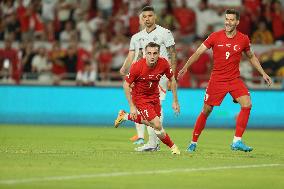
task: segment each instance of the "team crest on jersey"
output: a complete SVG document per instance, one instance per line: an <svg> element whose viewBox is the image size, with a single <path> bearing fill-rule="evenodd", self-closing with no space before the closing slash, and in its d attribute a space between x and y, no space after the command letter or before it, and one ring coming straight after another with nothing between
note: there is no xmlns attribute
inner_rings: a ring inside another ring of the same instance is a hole
<svg viewBox="0 0 284 189"><path fill-rule="evenodd" d="M236 51L240 50L240 49L239 45L234 45L233 47L234 51Z"/></svg>

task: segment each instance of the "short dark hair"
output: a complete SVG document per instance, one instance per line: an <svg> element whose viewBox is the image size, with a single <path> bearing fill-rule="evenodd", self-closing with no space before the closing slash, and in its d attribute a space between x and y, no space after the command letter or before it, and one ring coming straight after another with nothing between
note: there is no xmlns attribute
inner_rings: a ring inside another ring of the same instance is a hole
<svg viewBox="0 0 284 189"><path fill-rule="evenodd" d="M154 7L150 6L146 6L142 8L142 12L146 11L150 11L155 12L155 11Z"/></svg>
<svg viewBox="0 0 284 189"><path fill-rule="evenodd" d="M238 11L234 9L227 9L225 12L225 14L234 14L235 15L237 20L240 20L240 15L239 11Z"/></svg>
<svg viewBox="0 0 284 189"><path fill-rule="evenodd" d="M149 47L157 47L160 52L160 45L154 42L151 42L147 44L145 48L146 49Z"/></svg>

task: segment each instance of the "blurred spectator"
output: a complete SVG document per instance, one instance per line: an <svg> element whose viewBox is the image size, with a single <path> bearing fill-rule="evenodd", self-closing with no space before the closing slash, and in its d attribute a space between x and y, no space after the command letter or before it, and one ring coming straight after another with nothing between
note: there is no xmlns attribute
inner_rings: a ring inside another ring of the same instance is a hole
<svg viewBox="0 0 284 189"><path fill-rule="evenodd" d="M59 42L54 42L52 46L52 48L49 53L49 61L51 61L52 65L52 71L54 78L54 85L58 85L64 76L64 75L66 71L65 65L63 61L62 60L65 55L65 52L62 50Z"/></svg>
<svg viewBox="0 0 284 189"><path fill-rule="evenodd" d="M14 40L20 41L19 40L21 39L20 28L20 24L17 18L17 17L16 13L11 13L13 14L8 15L4 18L5 20L5 32L4 39L6 35L7 36L13 37L11 38Z"/></svg>
<svg viewBox="0 0 284 189"><path fill-rule="evenodd" d="M106 81L110 80L110 74L112 59L112 54L108 46L105 45L100 48L97 55L97 59L99 68L99 75L101 80Z"/></svg>
<svg viewBox="0 0 284 189"><path fill-rule="evenodd" d="M103 16L102 18L102 13L101 11L97 11L97 15L89 21L89 24L90 28L94 33L98 31L99 28L103 25L104 21Z"/></svg>
<svg viewBox="0 0 284 189"><path fill-rule="evenodd" d="M58 12L57 12L59 23L60 21L61 31L62 31L65 26L65 23L73 19L72 17L73 17L72 13L74 12L74 8L76 7L77 0L59 0L58 7L57 6Z"/></svg>
<svg viewBox="0 0 284 189"><path fill-rule="evenodd" d="M2 49L0 49L0 70L8 72L9 78L10 79L11 79L17 84L19 84L20 80L21 68L20 63L18 57L18 51L12 47L12 42L13 42L11 38L7 38L5 41L4 48Z"/></svg>
<svg viewBox="0 0 284 189"><path fill-rule="evenodd" d="M61 60L63 61L67 72L64 77L66 79L75 80L77 71L77 64L78 60L77 51L77 46L73 44L69 46L65 55Z"/></svg>
<svg viewBox="0 0 284 189"><path fill-rule="evenodd" d="M211 10L209 8L206 0L200 0L200 2L198 8L199 9L194 10L196 15L196 33L197 37L202 38L208 37L207 36L210 31L208 29L213 21L214 23L214 18L212 18L212 14L214 14L215 13Z"/></svg>
<svg viewBox="0 0 284 189"><path fill-rule="evenodd" d="M240 7L240 21L238 27L237 25L237 30L244 34L248 35L249 36L251 35L252 29L252 20L251 15L246 7Z"/></svg>
<svg viewBox="0 0 284 189"><path fill-rule="evenodd" d="M82 43L85 43L92 44L93 40L93 31L90 25L89 19L89 15L88 12L86 12L81 15L83 15L83 19L79 22L77 24L76 28L79 33L79 38Z"/></svg>
<svg viewBox="0 0 284 189"><path fill-rule="evenodd" d="M28 79L33 77L29 74L32 72L32 62L33 58L36 54L34 50L33 42L31 41L27 41L23 43L22 44L20 48L21 54L22 65L22 69L24 74L23 76Z"/></svg>
<svg viewBox="0 0 284 189"><path fill-rule="evenodd" d="M119 35L114 37L110 44L110 50L112 54L112 58L113 57L111 65L112 77L113 78L121 79L119 72L119 71L123 64L126 56L128 52L127 41L123 35Z"/></svg>
<svg viewBox="0 0 284 189"><path fill-rule="evenodd" d="M179 27L177 27L180 37L181 41L185 43L190 43L193 39L195 35L195 27L196 23L195 12L191 9L186 7L186 1L184 0L182 0L182 2L181 6L174 6L173 10L173 14L175 17L178 24L176 25Z"/></svg>
<svg viewBox="0 0 284 189"><path fill-rule="evenodd" d="M279 1L275 1L272 5L273 6L272 17L272 21L273 35L275 40L279 40L284 41L284 13L282 9L281 3Z"/></svg>
<svg viewBox="0 0 284 189"><path fill-rule="evenodd" d="M175 17L171 14L173 13L167 12L169 11L165 8L163 9L162 9L160 14L158 16L158 24L165 28L170 30L174 30L175 28Z"/></svg>
<svg viewBox="0 0 284 189"><path fill-rule="evenodd" d="M97 77L97 73L95 69L91 64L89 61L85 61L87 62L84 62L84 66L83 70L78 71L76 78L77 85L82 86L91 86L95 85L96 77Z"/></svg>
<svg viewBox="0 0 284 189"><path fill-rule="evenodd" d="M58 5L58 0L41 0L42 7L42 11L41 15L44 23L49 22L54 22L56 17L56 9Z"/></svg>
<svg viewBox="0 0 284 189"><path fill-rule="evenodd" d="M252 34L252 37L251 42L255 44L264 44L262 45L272 44L274 40L273 39L272 33L266 28L266 26L265 22L261 22L256 26L258 26L257 30Z"/></svg>
<svg viewBox="0 0 284 189"><path fill-rule="evenodd" d="M2 0L4 1L0 2L0 6L3 17L9 16L15 13L16 11L16 9L14 5L14 0Z"/></svg>
<svg viewBox="0 0 284 189"><path fill-rule="evenodd" d="M108 19L112 14L113 0L97 0L97 8L102 11L102 15L104 19Z"/></svg>
<svg viewBox="0 0 284 189"><path fill-rule="evenodd" d="M35 11L36 7L34 4L30 4L28 7L24 7L24 5L23 4L19 4L17 11L20 22L21 28L21 37L23 41L28 40L33 40L34 38L39 39L43 39L43 33L44 29L43 24L41 20L40 15Z"/></svg>
<svg viewBox="0 0 284 189"><path fill-rule="evenodd" d="M48 42L55 42L53 41L57 40L57 38L55 34L54 22L50 21L47 21L45 24L45 28L44 39Z"/></svg>
<svg viewBox="0 0 284 189"><path fill-rule="evenodd" d="M38 49L38 53L33 57L32 62L32 73L36 74L36 79L37 77L38 81L45 83L52 83L52 76L51 71L52 65L49 61L48 63L48 58L47 53L45 47L41 47Z"/></svg>
<svg viewBox="0 0 284 189"><path fill-rule="evenodd" d="M70 42L72 40L77 40L77 34L75 29L74 31L73 24L71 21L67 21L65 24L64 30L60 33L60 42Z"/></svg>

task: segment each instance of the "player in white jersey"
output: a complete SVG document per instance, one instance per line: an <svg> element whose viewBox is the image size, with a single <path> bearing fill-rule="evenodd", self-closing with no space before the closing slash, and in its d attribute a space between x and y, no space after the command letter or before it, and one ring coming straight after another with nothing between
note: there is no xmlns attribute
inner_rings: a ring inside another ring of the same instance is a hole
<svg viewBox="0 0 284 189"><path fill-rule="evenodd" d="M173 36L171 31L156 24L156 16L154 12L154 8L150 6L147 6L142 9L142 21L144 25L145 29L139 32L132 37L129 50L129 53L120 71L121 74L124 75L129 71L130 66L133 61L135 56L135 51L138 59L140 59L143 54L141 52L142 48L144 50L146 45L150 42L155 42L161 46L160 52L160 56L164 57L170 62L172 70L175 74L176 66L176 55L175 44ZM149 142L143 146L135 149L138 151L153 151L157 150L158 140L153 129L151 127L147 127L148 132L149 136ZM165 98L167 89L167 79L164 75L161 79L159 84L161 105ZM162 114L161 121L163 120L163 112Z"/></svg>

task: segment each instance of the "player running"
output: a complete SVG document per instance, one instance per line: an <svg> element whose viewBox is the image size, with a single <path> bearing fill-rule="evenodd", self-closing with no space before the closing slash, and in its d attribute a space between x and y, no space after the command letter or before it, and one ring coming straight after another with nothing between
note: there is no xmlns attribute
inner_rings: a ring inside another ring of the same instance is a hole
<svg viewBox="0 0 284 189"><path fill-rule="evenodd" d="M160 119L161 113L161 108L159 96L159 88L158 88L160 79L164 75L170 80L172 88L173 98L173 104L172 106L175 112L179 113L180 109L178 101L177 92L177 85L173 73L167 60L163 58L159 57L160 53L160 45L153 42L151 42L145 46L145 54L146 58L143 58L132 64L129 74L126 77L123 85L124 89L130 108L130 112L129 114L120 109L117 119L115 121L115 127L118 127L122 122L126 120L130 120L138 123L142 123L154 128L155 133L160 140L170 148L173 154L180 154L178 147L173 143L168 134L164 130ZM137 114L139 110L140 114ZM132 88L129 86L133 86Z"/></svg>

